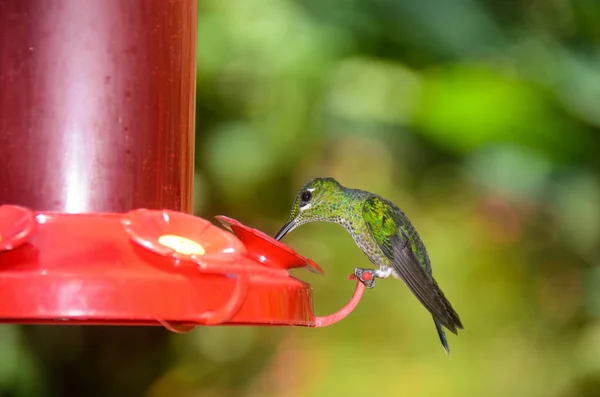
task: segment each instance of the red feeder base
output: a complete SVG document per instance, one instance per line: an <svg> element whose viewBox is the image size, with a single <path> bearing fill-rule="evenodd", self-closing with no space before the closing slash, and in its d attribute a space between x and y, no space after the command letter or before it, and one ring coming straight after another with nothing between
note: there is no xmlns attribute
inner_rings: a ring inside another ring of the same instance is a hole
<svg viewBox="0 0 600 397"><path fill-rule="evenodd" d="M227 217L216 217L225 225L231 228L235 235L220 228L201 218L173 211L136 210L123 214L74 214L34 212L22 207L6 205L0 207L0 322L9 323L62 324L163 325L172 331L187 331L198 325L229 324L327 326L344 318L356 307L364 290L363 284L358 280L354 296L342 310L330 316L316 317L313 313L312 291L308 284L289 276L288 269L302 267L323 274L317 265L266 235Z"/></svg>

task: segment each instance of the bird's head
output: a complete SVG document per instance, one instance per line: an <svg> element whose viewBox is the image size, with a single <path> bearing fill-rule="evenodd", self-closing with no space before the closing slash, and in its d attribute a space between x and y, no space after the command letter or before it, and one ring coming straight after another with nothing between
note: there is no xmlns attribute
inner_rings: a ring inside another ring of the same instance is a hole
<svg viewBox="0 0 600 397"><path fill-rule="evenodd" d="M294 229L303 224L316 221L328 221L335 216L336 209L340 207L337 199L340 192L344 189L334 178L316 178L307 182L296 194L288 220L283 226L279 232L275 235L275 239L279 240Z"/></svg>

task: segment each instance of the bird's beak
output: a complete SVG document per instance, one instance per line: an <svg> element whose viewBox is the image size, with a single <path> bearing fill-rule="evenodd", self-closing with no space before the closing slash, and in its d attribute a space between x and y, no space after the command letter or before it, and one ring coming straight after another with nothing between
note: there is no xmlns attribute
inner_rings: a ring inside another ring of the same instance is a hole
<svg viewBox="0 0 600 397"><path fill-rule="evenodd" d="M279 240L285 236L295 225L295 221L290 221L283 225L283 226L280 231L276 234L274 238L275 240Z"/></svg>

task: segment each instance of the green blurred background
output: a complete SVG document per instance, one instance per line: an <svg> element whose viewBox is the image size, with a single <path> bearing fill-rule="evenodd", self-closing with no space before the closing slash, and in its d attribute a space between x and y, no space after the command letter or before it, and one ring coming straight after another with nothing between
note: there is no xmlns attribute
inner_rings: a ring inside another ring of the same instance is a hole
<svg viewBox="0 0 600 397"><path fill-rule="evenodd" d="M429 315L399 280L380 281L376 289L367 291L356 312L340 323L325 329L208 327L180 336L158 328L0 327L0 396L146 396L150 397L367 396L476 396L571 397L600 395L600 136L600 2L587 0L449 0L442 2L410 0L201 0L199 6L197 91L195 213L207 218L223 213L273 235L284 222L296 190L311 176L333 176L346 186L372 191L397 203L411 217L429 249L436 278L464 322L465 332L448 336L452 355L445 356ZM314 287L317 314L328 314L342 307L355 286L345 278L356 267L370 264L343 229L333 224L310 224L288 235L283 241L321 265L327 277L295 272Z"/></svg>

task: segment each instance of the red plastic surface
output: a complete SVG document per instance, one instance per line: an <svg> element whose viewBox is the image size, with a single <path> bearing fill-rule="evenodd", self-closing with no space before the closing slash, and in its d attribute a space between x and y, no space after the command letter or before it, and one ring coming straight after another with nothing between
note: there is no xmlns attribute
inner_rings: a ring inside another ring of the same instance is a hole
<svg viewBox="0 0 600 397"><path fill-rule="evenodd" d="M358 282L354 297L341 311L325 317L314 317L311 288L308 284L289 276L289 268L310 266L320 270L312 261L297 254L268 236L229 218L219 217L222 222L235 226L235 231L255 235L253 239L242 240L204 219L174 211L136 210L123 214L70 214L47 212L34 213L23 207L0 205L0 236L7 241L17 235L12 245L0 245L0 322L137 325L162 325L176 332L186 332L196 325L229 324L254 324L326 326L341 320L353 310L364 290L363 284ZM256 257L265 257L264 264Z"/></svg>
<svg viewBox="0 0 600 397"><path fill-rule="evenodd" d="M96 0L1 0L0 8L0 204L19 204L36 210L78 213L87 212L124 212L136 208L166 208L186 212L191 212L194 138L195 53L197 10L197 0Z"/></svg>
<svg viewBox="0 0 600 397"><path fill-rule="evenodd" d="M311 260L303 257L287 246L256 229L249 228L236 220L225 216L216 216L216 218L226 227L231 229L241 241L252 249L247 253L252 258L268 267L288 269L293 268L304 268L316 274L324 275L323 270Z"/></svg>
<svg viewBox="0 0 600 397"><path fill-rule="evenodd" d="M32 235L37 227L37 223L34 214L29 210L25 208L17 206L0 206L0 252L13 249L25 243Z"/></svg>
<svg viewBox="0 0 600 397"><path fill-rule="evenodd" d="M0 204L19 204L0 206L0 322L33 323L161 325L180 333L202 324L263 324L327 326L350 314L365 289L358 280L354 298L338 312L326 317L314 317L312 295L309 285L289 276L288 269L300 266L322 275L322 270L314 263L258 231L223 216L219 219L233 230L234 235L203 219L183 214L191 210L194 139L195 52L197 12L197 0L111 0L93 1L71 0L0 0ZM139 210L135 208L169 209L183 212Z"/></svg>

